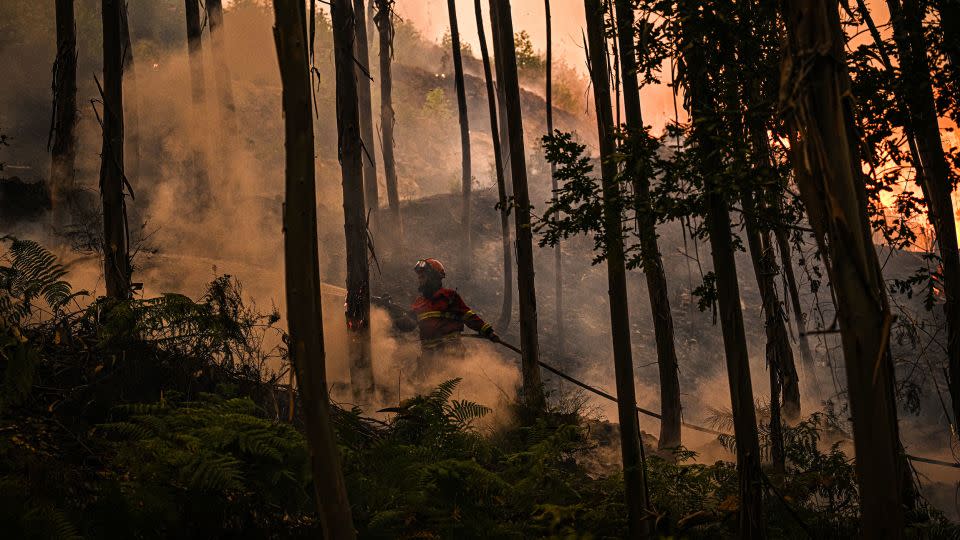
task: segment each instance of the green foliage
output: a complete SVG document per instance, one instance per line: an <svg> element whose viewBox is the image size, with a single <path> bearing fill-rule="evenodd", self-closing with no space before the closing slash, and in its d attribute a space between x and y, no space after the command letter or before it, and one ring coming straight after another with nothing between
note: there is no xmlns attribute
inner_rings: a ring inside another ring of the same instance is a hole
<svg viewBox="0 0 960 540"><path fill-rule="evenodd" d="M73 293L69 284L62 279L67 273L64 267L58 263L55 256L34 241L17 239L11 236L3 236L0 241L9 242L9 249L4 253L0 267L0 369L2 373L2 393L0 397L0 410L18 404L28 397L33 384L38 351L27 335L27 328L37 322L38 301L43 301L56 317L68 302L84 292Z"/></svg>
<svg viewBox="0 0 960 540"><path fill-rule="evenodd" d="M514 46L516 54L516 60L518 72L526 75L535 74L541 74L545 67L545 58L534 50L529 33L525 30L522 30L514 34Z"/></svg>
<svg viewBox="0 0 960 540"><path fill-rule="evenodd" d="M448 118L452 116L453 106L450 100L442 88L434 88L427 92L424 99L423 109L426 116L433 116L441 118Z"/></svg>
<svg viewBox="0 0 960 540"><path fill-rule="evenodd" d="M86 292L73 293L69 283L62 279L67 273L66 269L58 263L55 256L36 242L29 240L21 240L11 236L3 236L0 241L11 243L2 260L5 264L0 265L0 318L7 324L17 325L22 323L33 312L37 300L41 298L54 313L59 313L68 301Z"/></svg>
<svg viewBox="0 0 960 540"><path fill-rule="evenodd" d="M318 533L309 454L299 421L283 423L276 393L286 391L249 364L260 357L257 327L272 328L276 314L264 316L243 305L240 285L226 275L214 281L199 302L172 293L157 299L115 304L116 313L97 304L76 313L62 313L49 323L7 324L0 345L6 387L0 412L0 530L13 538L315 537ZM461 379L452 379L389 410L389 420L366 419L361 411L330 407L356 527L362 538L446 538L623 537L626 533L623 481L615 455L615 426L581 416L578 402L523 423L505 420L523 411L508 409L493 423L481 422L492 410L472 401L453 399ZM769 479L765 521L772 537L833 537L856 536L859 502L851 459L844 453L842 425L830 408L785 431L787 474ZM647 475L658 535L690 538L730 537L735 532L738 484L733 462L697 463L696 454L682 448L667 456L648 450ZM957 530L922 503L912 514L911 530L921 537L949 537ZM769 431L762 408L759 428L763 457L769 456ZM728 415L717 414L720 427L727 429ZM732 449L734 441L726 436L719 442Z"/></svg>
<svg viewBox="0 0 960 540"><path fill-rule="evenodd" d="M218 531L222 528L241 530L248 529L268 531L286 521L304 524L312 523L313 502L310 481L309 455L303 436L290 425L265 420L249 398L226 399L216 395L204 395L200 401L182 402L166 400L156 404L116 408L117 420L97 426L96 431L106 437L114 454L115 474L126 503L118 512L126 512L125 518L135 524L155 523L167 531ZM221 516L234 516L224 524Z"/></svg>

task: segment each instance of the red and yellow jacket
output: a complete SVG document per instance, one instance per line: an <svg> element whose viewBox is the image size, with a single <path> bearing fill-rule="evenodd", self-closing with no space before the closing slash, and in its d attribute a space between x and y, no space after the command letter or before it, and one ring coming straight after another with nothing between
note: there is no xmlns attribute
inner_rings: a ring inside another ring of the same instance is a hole
<svg viewBox="0 0 960 540"><path fill-rule="evenodd" d="M467 306L460 296L454 289L441 288L430 298L418 297L412 305L412 309L416 315L422 347L427 349L439 347L447 342L458 340L465 326L477 331L482 335L488 336L493 333L493 328L476 313Z"/></svg>

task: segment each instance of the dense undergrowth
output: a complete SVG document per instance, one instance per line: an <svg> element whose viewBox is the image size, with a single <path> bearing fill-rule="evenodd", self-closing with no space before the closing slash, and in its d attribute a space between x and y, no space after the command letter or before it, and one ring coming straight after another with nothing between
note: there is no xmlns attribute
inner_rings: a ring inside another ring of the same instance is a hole
<svg viewBox="0 0 960 540"><path fill-rule="evenodd" d="M294 538L319 535L307 447L284 373L267 370L267 362L284 356L277 314L262 315L244 304L239 283L227 276L216 279L198 302L177 294L110 305L102 300L80 302L85 293L73 291L53 256L35 243L7 238L5 259L0 264L0 528L8 538ZM551 410L532 421L479 427L489 409L479 404L451 399L457 378L391 409L388 422L369 418L361 411L332 408L356 529L369 538L623 537L626 525L621 476L600 458L616 442L615 427L585 416L578 400L555 395ZM768 471L766 519L771 537L847 537L857 534L858 501L851 458L825 440L841 427L833 415L819 412L787 432L787 472L780 476ZM737 477L732 462L697 463L695 453L683 449L667 454L647 450L647 479L658 533L665 536L701 538L731 537L736 529ZM917 537L956 537L956 529L919 501L912 513L911 533Z"/></svg>

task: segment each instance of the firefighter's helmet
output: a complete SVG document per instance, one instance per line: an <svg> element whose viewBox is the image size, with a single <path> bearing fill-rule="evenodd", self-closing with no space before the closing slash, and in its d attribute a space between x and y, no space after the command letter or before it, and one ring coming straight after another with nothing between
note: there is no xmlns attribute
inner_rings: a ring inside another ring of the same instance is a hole
<svg viewBox="0 0 960 540"><path fill-rule="evenodd" d="M415 271L419 273L429 270L435 273L439 278L445 278L445 270L443 265L439 260L432 258L427 258L425 259L418 260L415 266Z"/></svg>

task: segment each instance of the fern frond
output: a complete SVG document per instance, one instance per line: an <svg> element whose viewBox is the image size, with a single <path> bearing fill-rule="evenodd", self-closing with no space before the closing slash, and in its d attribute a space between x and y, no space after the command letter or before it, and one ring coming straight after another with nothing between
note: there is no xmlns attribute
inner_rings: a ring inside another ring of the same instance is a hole
<svg viewBox="0 0 960 540"><path fill-rule="evenodd" d="M21 240L11 236L3 236L0 240L12 242L7 256L11 266L0 267L0 304L1 316L17 324L29 315L33 301L41 297L54 311L58 311L73 294L69 283L61 279L67 274L66 269L57 262L57 258L38 243L30 240Z"/></svg>
<svg viewBox="0 0 960 540"><path fill-rule="evenodd" d="M238 433L237 440L239 446L242 451L248 454L258 457L264 457L278 462L282 460L282 454L278 448L284 442L269 431L265 429L257 430L243 431Z"/></svg>
<svg viewBox="0 0 960 540"><path fill-rule="evenodd" d="M147 426L132 422L122 421L120 422L106 423L97 425L96 429L112 434L121 438L135 440L142 440L154 435Z"/></svg>
<svg viewBox="0 0 960 540"><path fill-rule="evenodd" d="M446 413L449 419L461 426L467 426L474 420L481 418L493 411L488 407L471 401L463 400L454 400L446 408Z"/></svg>
<svg viewBox="0 0 960 540"><path fill-rule="evenodd" d="M445 402L449 400L456 388L463 379L459 377L445 381L439 384L435 390L429 396L431 401Z"/></svg>
<svg viewBox="0 0 960 540"><path fill-rule="evenodd" d="M225 455L215 457L205 454L198 454L195 459L188 463L183 471L189 475L189 484L192 488L209 491L230 490L242 490L244 486L242 480L241 463L233 457Z"/></svg>

